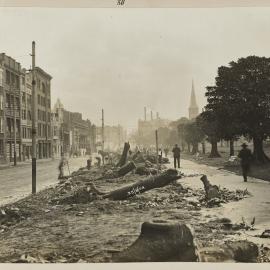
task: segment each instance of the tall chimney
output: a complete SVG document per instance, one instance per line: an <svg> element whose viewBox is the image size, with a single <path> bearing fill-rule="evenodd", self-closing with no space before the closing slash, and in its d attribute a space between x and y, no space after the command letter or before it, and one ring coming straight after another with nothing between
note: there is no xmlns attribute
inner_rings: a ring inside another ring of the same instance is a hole
<svg viewBox="0 0 270 270"><path fill-rule="evenodd" d="M156 112L156 119L159 119L159 114L160 113Z"/></svg>
<svg viewBox="0 0 270 270"><path fill-rule="evenodd" d="M146 107L144 107L144 121L146 121Z"/></svg>
<svg viewBox="0 0 270 270"><path fill-rule="evenodd" d="M153 120L153 113L151 109L151 120Z"/></svg>

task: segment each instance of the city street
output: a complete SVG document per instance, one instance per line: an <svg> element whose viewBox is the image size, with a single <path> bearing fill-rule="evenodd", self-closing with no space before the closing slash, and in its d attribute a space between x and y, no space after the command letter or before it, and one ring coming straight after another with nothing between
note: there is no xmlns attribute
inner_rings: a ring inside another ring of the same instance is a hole
<svg viewBox="0 0 270 270"><path fill-rule="evenodd" d="M30 164L26 164L16 167L17 168L12 167L0 170L0 180L1 184L0 195L0 205L15 201L31 193L32 188L31 187L31 162ZM57 183L58 172L58 168L59 159L54 160L38 161L37 164L37 192L41 190L50 185ZM70 172L78 169L83 166L86 166L87 157L81 158L73 158L69 159L69 168ZM64 171L67 176L69 172L67 165Z"/></svg>

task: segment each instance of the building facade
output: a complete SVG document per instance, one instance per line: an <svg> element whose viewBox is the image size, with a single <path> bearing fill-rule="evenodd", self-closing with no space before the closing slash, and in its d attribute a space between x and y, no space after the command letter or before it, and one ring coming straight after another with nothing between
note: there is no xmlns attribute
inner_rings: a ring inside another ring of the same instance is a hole
<svg viewBox="0 0 270 270"><path fill-rule="evenodd" d="M91 124L90 120L82 120L82 114L77 112L71 112L64 110L63 113L63 149L64 153L68 153L71 156L84 156L92 153L96 151L96 132L95 125Z"/></svg>
<svg viewBox="0 0 270 270"><path fill-rule="evenodd" d="M36 66L35 70L36 82L37 112L37 138L38 136L37 145L37 159L49 158L53 157L52 156L52 139L51 116L51 81L52 77L42 69Z"/></svg>
<svg viewBox="0 0 270 270"><path fill-rule="evenodd" d="M23 69L21 77L21 128L22 150L22 160L24 161L28 160L32 158L32 78L31 73L27 73L25 69Z"/></svg>
<svg viewBox="0 0 270 270"><path fill-rule="evenodd" d="M0 163L5 163L14 161L14 150L16 150L16 156L19 161L21 158L21 130L20 128L21 124L20 105L21 85L20 81L21 75L21 68L20 64L12 58L8 56L1 52L0 57Z"/></svg>

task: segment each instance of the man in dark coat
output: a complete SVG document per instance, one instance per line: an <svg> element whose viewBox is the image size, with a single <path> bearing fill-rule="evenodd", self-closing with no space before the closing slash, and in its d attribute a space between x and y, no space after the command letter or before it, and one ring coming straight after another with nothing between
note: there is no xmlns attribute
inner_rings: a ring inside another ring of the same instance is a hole
<svg viewBox="0 0 270 270"><path fill-rule="evenodd" d="M247 144L243 143L241 146L242 146L242 148L239 153L238 156L241 160L242 174L243 174L244 182L247 182L247 173L248 173L250 169L250 165L252 158L252 154L250 149L248 149Z"/></svg>
<svg viewBox="0 0 270 270"><path fill-rule="evenodd" d="M176 168L176 161L179 169L180 167L180 153L181 151L177 144L176 143L173 149L172 149L174 160L174 168Z"/></svg>

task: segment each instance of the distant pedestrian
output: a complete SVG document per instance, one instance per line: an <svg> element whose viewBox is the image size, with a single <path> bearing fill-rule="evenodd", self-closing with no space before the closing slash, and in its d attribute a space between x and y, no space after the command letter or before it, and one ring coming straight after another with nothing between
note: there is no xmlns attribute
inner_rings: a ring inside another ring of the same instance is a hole
<svg viewBox="0 0 270 270"><path fill-rule="evenodd" d="M158 153L159 164L163 163L162 162L162 150L163 149L159 148Z"/></svg>
<svg viewBox="0 0 270 270"><path fill-rule="evenodd" d="M64 177L64 167L66 163L65 156L64 158L64 153L61 153L61 157L58 168L59 172L58 180L59 179L63 179Z"/></svg>
<svg viewBox="0 0 270 270"><path fill-rule="evenodd" d="M174 168L176 168L176 162L179 169L180 167L180 153L181 151L177 144L176 143L173 149L172 149L174 160Z"/></svg>
<svg viewBox="0 0 270 270"><path fill-rule="evenodd" d="M244 182L247 182L247 175L250 169L250 166L252 158L252 154L250 149L248 149L248 147L246 143L241 144L242 148L239 153L238 156L241 160L242 174L243 174Z"/></svg>
<svg viewBox="0 0 270 270"><path fill-rule="evenodd" d="M169 150L167 146L164 150L165 156L166 157L167 157Z"/></svg>

